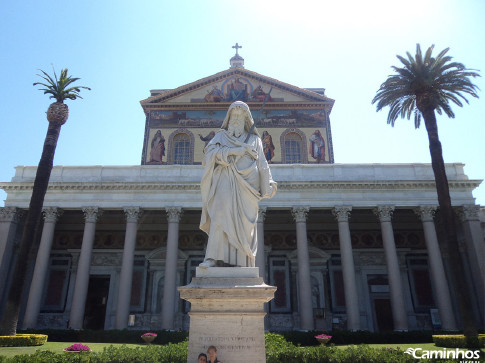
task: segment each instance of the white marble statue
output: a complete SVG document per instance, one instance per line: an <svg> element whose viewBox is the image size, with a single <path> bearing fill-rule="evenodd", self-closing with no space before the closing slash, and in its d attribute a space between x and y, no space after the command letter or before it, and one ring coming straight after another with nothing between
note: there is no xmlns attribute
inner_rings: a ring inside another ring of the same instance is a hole
<svg viewBox="0 0 485 363"><path fill-rule="evenodd" d="M272 179L268 164L264 155L261 139L255 127L248 105L240 101L236 101L230 106L222 126L204 150L205 155L203 160L204 172L201 183L201 191L203 204L200 228L208 234L208 242L204 261L199 267L229 266L254 267L257 248L257 239L256 226L258 215L258 202L263 198L272 198L276 192L277 186Z"/></svg>

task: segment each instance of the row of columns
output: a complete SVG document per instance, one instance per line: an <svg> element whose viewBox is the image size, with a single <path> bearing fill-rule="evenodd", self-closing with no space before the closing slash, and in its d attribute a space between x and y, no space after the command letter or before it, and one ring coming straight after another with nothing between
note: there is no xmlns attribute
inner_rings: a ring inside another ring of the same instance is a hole
<svg viewBox="0 0 485 363"><path fill-rule="evenodd" d="M443 330L456 330L456 323L453 313L450 296L433 219L436 206L423 206L415 210L422 222L429 259L430 273L435 292ZM380 222L387 267L393 318L395 330L408 330L408 324L402 283L392 225L393 206L378 206L374 211ZM57 220L62 213L60 209L54 207L44 208L44 225L22 328L32 328L36 326L48 269L50 252ZM353 330L360 330L360 318L359 303L349 225L351 206L338 206L331 210L338 223L348 329ZM83 325L84 312L89 281L89 273L97 219L102 213L97 207L84 207L83 211L85 219L83 239L77 270L71 308L69 326L73 329L81 329ZM127 327L129 313L134 256L138 223L143 211L137 207L128 207L124 208L126 218L126 230L115 319L115 327L120 330ZM313 310L311 302L311 282L306 223L309 207L296 207L291 210L296 226L298 262L298 282L301 329L314 330ZM172 329L175 307L179 221L183 210L179 207L166 208L168 219L168 229L164 289L164 297L162 305L162 329ZM483 255L483 240L477 212L473 214L467 209L468 213L463 219L468 223L466 232L471 236L476 258ZM265 277L264 234L264 221L266 209L261 208L257 222L258 250L256 264L260 269L260 276ZM483 264L477 263L477 272L483 276L484 272ZM0 238L0 249L4 247ZM0 212L7 210L0 207Z"/></svg>
<svg viewBox="0 0 485 363"><path fill-rule="evenodd" d="M75 329L82 329L83 325L85 306L89 283L91 260L97 220L103 212L96 207L86 207L82 209L84 215L85 223L82 244L76 274L68 328ZM44 226L35 266L22 328L27 329L36 327L49 265L49 259L57 220L62 213L61 209L52 207L44 209ZM123 329L127 327L130 310L132 280L137 230L142 211L139 207L125 207L124 211L126 218L126 229L119 285L115 319L115 329ZM178 237L179 223L182 212L180 207L166 208L168 219L168 231L165 272L164 293L162 308L162 329L173 329L173 319L175 308L177 265Z"/></svg>
<svg viewBox="0 0 485 363"><path fill-rule="evenodd" d="M390 291L390 297L394 327L395 331L408 331L408 322L402 281L392 225L393 206L379 206L373 210L380 222ZM436 302L439 310L443 330L456 330L457 328L451 304L451 299L437 238L433 218L436 207L427 206L416 209L416 213L422 220L431 271L431 277L433 285L436 290ZM338 223L343 278L348 329L354 331L361 329L360 320L359 300L349 224L351 206L338 206L331 210ZM300 328L304 330L314 330L314 325L311 289L310 264L306 226L306 218L310 207L296 207L291 210L296 224L298 271L298 285ZM258 238L263 235L263 218L258 219ZM264 265L264 256L262 252L256 260L261 269Z"/></svg>

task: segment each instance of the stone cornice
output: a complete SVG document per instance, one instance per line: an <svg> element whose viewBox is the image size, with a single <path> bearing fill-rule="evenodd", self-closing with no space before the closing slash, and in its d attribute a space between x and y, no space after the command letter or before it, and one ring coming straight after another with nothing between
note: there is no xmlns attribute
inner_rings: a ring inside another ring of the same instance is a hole
<svg viewBox="0 0 485 363"><path fill-rule="evenodd" d="M313 182L305 181L278 181L278 190L284 190L314 189L323 190L327 189L336 190L392 190L415 189L434 189L435 185L434 181L428 180L406 180L402 181L377 181L373 182L361 181L317 181ZM54 182L49 184L48 191L94 191L119 190L123 191L130 190L200 190L199 182L90 182ZM0 184L0 188L7 192L20 191L30 191L33 187L33 183L29 182L5 182ZM450 189L474 189L480 185L481 180L453 180L449 182Z"/></svg>

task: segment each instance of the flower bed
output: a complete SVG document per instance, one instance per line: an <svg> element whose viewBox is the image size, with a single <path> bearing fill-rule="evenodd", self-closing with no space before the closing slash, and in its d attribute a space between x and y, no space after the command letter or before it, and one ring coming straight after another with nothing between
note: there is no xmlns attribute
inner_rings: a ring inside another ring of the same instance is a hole
<svg viewBox="0 0 485 363"><path fill-rule="evenodd" d="M91 349L86 345L78 343L76 343L64 349L65 352L91 352Z"/></svg>

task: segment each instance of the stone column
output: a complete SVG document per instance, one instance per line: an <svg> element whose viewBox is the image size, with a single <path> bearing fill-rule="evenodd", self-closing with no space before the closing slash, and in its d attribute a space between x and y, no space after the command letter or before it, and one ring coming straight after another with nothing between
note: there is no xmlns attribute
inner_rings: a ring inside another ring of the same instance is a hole
<svg viewBox="0 0 485 363"><path fill-rule="evenodd" d="M353 331L360 330L360 318L359 305L355 272L354 260L353 256L349 224L349 217L352 206L342 206L340 207L335 207L332 211L338 222L340 245L341 258L344 286L346 311L347 315L347 329Z"/></svg>
<svg viewBox="0 0 485 363"><path fill-rule="evenodd" d="M0 276L2 276L2 283L0 283L0 302L1 302L3 295L6 294L7 280L8 273L11 267L12 254L14 250L15 240L17 234L18 226L22 218L26 212L16 207L0 207Z"/></svg>
<svg viewBox="0 0 485 363"><path fill-rule="evenodd" d="M266 207L262 207L264 208L259 208L258 212L257 229L257 240L258 242L256 259L255 263L259 270L259 276L265 280L265 267L266 263L264 247L264 223L266 212Z"/></svg>
<svg viewBox="0 0 485 363"><path fill-rule="evenodd" d="M61 214L64 212L56 207L48 207L43 209L44 218L44 222L41 239L36 259L35 266L29 293L26 310L22 326L23 329L35 328L37 324L37 320L41 305L43 292L45 287L45 282L47 275L49 265L49 261L56 223Z"/></svg>
<svg viewBox="0 0 485 363"><path fill-rule="evenodd" d="M161 318L162 324L161 328L169 330L173 328L174 324L175 302L177 279L178 246L179 223L182 213L182 209L179 207L170 207L166 209L168 220L167 249L166 248L165 268L164 285Z"/></svg>
<svg viewBox="0 0 485 363"><path fill-rule="evenodd" d="M480 207L476 205L464 205L461 210L458 210L458 214L463 225L466 240L467 252L470 262L474 264L475 270L473 273L477 273L481 275L483 280L485 281L485 263L482 262L485 261L485 242L482 233L479 216Z"/></svg>
<svg viewBox="0 0 485 363"><path fill-rule="evenodd" d="M479 215L480 207L476 205L463 205L462 208L457 211L463 227L465 238L465 248L467 257L470 264L470 268L473 281L473 285L476 291L477 301L478 305L482 307L479 312L482 320L485 320L485 291L485 242L481 229Z"/></svg>
<svg viewBox="0 0 485 363"><path fill-rule="evenodd" d="M434 215L437 208L436 206L421 206L415 210L415 212L421 220L423 225L423 229L425 237L425 241L428 253L428 258L430 270L430 275L436 297L436 304L439 311L443 331L444 330L457 330L457 328L452 306L448 283L446 277L440 249L434 223Z"/></svg>
<svg viewBox="0 0 485 363"><path fill-rule="evenodd" d="M71 308L69 324L69 328L78 330L83 328L84 313L90 274L90 268L97 218L101 215L101 211L96 207L84 207L82 209L85 219L85 223L81 250L77 268L76 280L74 286L74 291Z"/></svg>
<svg viewBox="0 0 485 363"><path fill-rule="evenodd" d="M380 206L373 210L380 221L385 255L386 259L387 268L390 293L391 306L392 310L394 326L394 330L399 331L408 331L408 323L401 277L398 257L394 239L393 229L391 221L394 208L394 206Z"/></svg>
<svg viewBox="0 0 485 363"><path fill-rule="evenodd" d="M314 330L314 325L312 299L311 285L310 264L306 226L307 213L309 212L309 207L296 207L291 210L296 223L297 245L298 267L299 308L300 318L300 329L305 330Z"/></svg>
<svg viewBox="0 0 485 363"><path fill-rule="evenodd" d="M120 277L120 282L118 292L117 305L115 323L115 329L126 329L128 325L128 319L130 311L131 296L133 271L135 247L136 243L136 237L139 217L141 216L142 212L139 207L126 207L124 209L126 220L126 229Z"/></svg>

